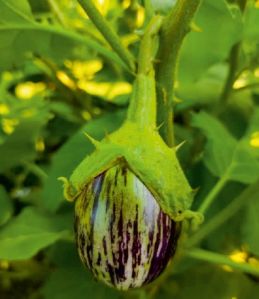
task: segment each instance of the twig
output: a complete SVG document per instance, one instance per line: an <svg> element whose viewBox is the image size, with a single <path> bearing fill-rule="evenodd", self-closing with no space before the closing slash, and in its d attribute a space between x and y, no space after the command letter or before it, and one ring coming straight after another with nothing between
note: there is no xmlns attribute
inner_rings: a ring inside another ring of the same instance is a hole
<svg viewBox="0 0 259 299"><path fill-rule="evenodd" d="M259 88L259 82L257 82L255 83L248 84L246 85L238 88L234 88L234 91L237 92L248 89L257 88Z"/></svg>
<svg viewBox="0 0 259 299"><path fill-rule="evenodd" d="M228 100L233 90L233 85L235 81L237 76L236 75L238 71L239 61L240 52L241 48L241 42L239 42L232 46L229 56L229 69L226 81L221 94L220 97L220 104L228 102ZM244 13L246 8L247 0L239 0L238 2L237 0L240 9L242 13ZM220 107L224 107L221 104Z"/></svg>
<svg viewBox="0 0 259 299"><path fill-rule="evenodd" d="M227 170L226 172L223 176L222 175L218 181L206 197L200 206L198 210L199 212L204 214L216 198L220 191L221 191L228 181L229 176Z"/></svg>
<svg viewBox="0 0 259 299"><path fill-rule="evenodd" d="M66 19L63 13L58 5L55 0L48 0L48 2L51 8L59 21L65 28L68 27L66 20Z"/></svg>
<svg viewBox="0 0 259 299"><path fill-rule="evenodd" d="M96 27L107 41L113 49L129 68L132 72L135 72L135 63L134 58L132 55L122 44L119 37L110 25L108 21L104 18L95 6L92 1L93 0L78 0L78 1L89 17Z"/></svg>
<svg viewBox="0 0 259 299"><path fill-rule="evenodd" d="M220 212L213 218L208 222L203 225L200 230L199 230L192 236L190 238L187 242L187 246L190 247L194 246L200 243L203 239L236 214L243 206L245 204L258 197L259 185L259 181L258 181L247 188L238 196L225 208Z"/></svg>
<svg viewBox="0 0 259 299"><path fill-rule="evenodd" d="M192 258L207 262L213 263L216 264L227 265L237 270L254 275L259 276L259 268L252 266L247 263L238 263L232 260L228 257L224 255L216 253L201 249L197 248L186 251L186 255Z"/></svg>

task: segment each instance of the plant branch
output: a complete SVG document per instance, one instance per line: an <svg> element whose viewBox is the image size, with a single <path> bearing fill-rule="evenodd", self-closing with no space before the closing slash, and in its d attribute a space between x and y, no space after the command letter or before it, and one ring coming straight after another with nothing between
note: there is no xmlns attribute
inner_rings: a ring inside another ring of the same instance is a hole
<svg viewBox="0 0 259 299"><path fill-rule="evenodd" d="M158 114L158 125L163 124L160 131L162 136L169 146L174 146L173 121L173 107L172 109L174 92L175 76L179 52L185 36L190 30L190 24L202 0L178 0L176 4L164 21L161 32L160 45L158 56L157 75Z"/></svg>
<svg viewBox="0 0 259 299"><path fill-rule="evenodd" d="M144 1L145 13L146 17L145 18L145 22L148 23L150 19L154 16L155 13L151 2L150 0L144 0L143 3Z"/></svg>
<svg viewBox="0 0 259 299"><path fill-rule="evenodd" d="M231 267L236 270L237 270L254 275L259 276L259 268L252 266L247 263L239 263L235 262L228 257L224 255L216 253L201 249L197 248L193 249L192 249L185 252L186 255L192 258L207 262L209 262L215 264L227 265Z"/></svg>
<svg viewBox="0 0 259 299"><path fill-rule="evenodd" d="M241 47L241 42L239 42L232 46L229 56L229 69L226 81L221 94L220 97L220 103L222 103L227 102L233 90L233 85L236 79L236 73L238 72L239 60L240 53ZM244 13L246 8L247 0L238 0L237 3L242 13Z"/></svg>
<svg viewBox="0 0 259 299"><path fill-rule="evenodd" d="M110 45L112 48L125 63L133 73L135 70L135 63L134 58L132 55L122 44L119 37L110 25L108 21L104 18L95 6L92 1L93 0L78 0L78 1L93 23Z"/></svg>
<svg viewBox="0 0 259 299"><path fill-rule="evenodd" d="M204 214L216 198L220 191L221 191L228 181L228 170L218 181L206 197L202 203L198 210L199 212Z"/></svg>
<svg viewBox="0 0 259 299"><path fill-rule="evenodd" d="M56 2L55 0L48 0L49 5L53 11L59 21L65 28L68 27L65 16L61 10L59 6Z"/></svg>
<svg viewBox="0 0 259 299"><path fill-rule="evenodd" d="M255 82L255 83L248 84L244 86L237 88L234 89L235 93L236 92L242 91L248 89L259 88L259 82Z"/></svg>
<svg viewBox="0 0 259 299"><path fill-rule="evenodd" d="M198 231L188 240L187 245L188 247L192 247L198 244L199 243L207 236L216 229L223 224L238 212L243 206L245 204L258 197L259 185L259 181L257 181L257 182L251 185L247 188L238 196L225 208L207 223L203 225L199 231Z"/></svg>
<svg viewBox="0 0 259 299"><path fill-rule="evenodd" d="M233 90L233 85L235 81L237 69L238 69L239 56L240 50L240 43L236 43L232 48L229 55L229 69L226 81L221 94L220 97L220 103L227 102Z"/></svg>

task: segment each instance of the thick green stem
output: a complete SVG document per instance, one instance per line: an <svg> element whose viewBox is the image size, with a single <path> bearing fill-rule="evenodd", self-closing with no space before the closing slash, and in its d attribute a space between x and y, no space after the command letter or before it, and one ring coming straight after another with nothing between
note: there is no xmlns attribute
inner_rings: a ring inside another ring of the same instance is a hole
<svg viewBox="0 0 259 299"><path fill-rule="evenodd" d="M155 128L156 124L156 95L155 86L154 71L150 71L149 75L139 74L136 77L133 87L133 91L130 100L130 104L128 109L127 120L138 124L139 128L147 128L145 127Z"/></svg>
<svg viewBox="0 0 259 299"><path fill-rule="evenodd" d="M200 213L204 214L216 198L220 191L221 191L228 181L229 176L227 171L218 181L206 197L204 201L202 203L198 210Z"/></svg>
<svg viewBox="0 0 259 299"><path fill-rule="evenodd" d="M157 15L153 17L149 23L141 40L138 59L138 74L144 74L148 75L151 69L152 71L153 68L153 62L155 54L158 44L158 37L157 35L161 27L162 23L162 17Z"/></svg>
<svg viewBox="0 0 259 299"><path fill-rule="evenodd" d="M78 1L89 17L94 24L104 37L113 49L129 68L133 73L135 70L135 63L134 58L132 55L122 44L119 37L107 21L101 14L95 6L92 1L93 0L78 0Z"/></svg>
<svg viewBox="0 0 259 299"><path fill-rule="evenodd" d="M158 55L157 76L158 113L158 125L163 124L160 131L162 136L169 146L174 146L173 121L173 102L175 78L175 74L179 52L185 36L190 30L190 23L202 0L178 0L176 4L165 20L162 27L161 33L160 46Z"/></svg>
<svg viewBox="0 0 259 299"><path fill-rule="evenodd" d="M201 249L195 248L196 249L192 249L185 252L186 255L192 258L215 264L227 265L234 269L247 273L254 275L259 276L259 268L252 266L247 263L239 263L235 262L228 257L221 254L216 253Z"/></svg>
<svg viewBox="0 0 259 299"><path fill-rule="evenodd" d="M142 38L140 45L138 61L138 70L136 78L134 84L133 92L130 101L130 105L128 111L128 120L133 122L137 122L140 127L148 127L155 128L156 124L156 99L155 78L153 64L153 60L156 53L158 39L157 35L161 27L162 22L162 18L159 16L154 16L151 20L147 27L143 37Z"/></svg>
<svg viewBox="0 0 259 299"><path fill-rule="evenodd" d="M206 223L188 240L187 245L189 248L198 244L207 236L216 229L227 221L239 211L243 206L245 204L253 200L256 200L258 196L259 186L259 181L258 181L247 188L238 196L225 208L207 223Z"/></svg>

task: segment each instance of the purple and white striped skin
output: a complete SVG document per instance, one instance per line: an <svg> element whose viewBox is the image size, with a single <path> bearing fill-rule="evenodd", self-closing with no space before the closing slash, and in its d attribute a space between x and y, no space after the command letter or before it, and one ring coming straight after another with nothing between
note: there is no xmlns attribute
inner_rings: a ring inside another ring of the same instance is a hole
<svg viewBox="0 0 259 299"><path fill-rule="evenodd" d="M83 263L91 270L95 277L110 286L123 290L139 287L152 281L161 274L175 252L180 230L179 224L170 219L160 208L152 194L138 178L125 166L118 165L101 174L86 186L77 200L75 210L75 231L79 255Z"/></svg>

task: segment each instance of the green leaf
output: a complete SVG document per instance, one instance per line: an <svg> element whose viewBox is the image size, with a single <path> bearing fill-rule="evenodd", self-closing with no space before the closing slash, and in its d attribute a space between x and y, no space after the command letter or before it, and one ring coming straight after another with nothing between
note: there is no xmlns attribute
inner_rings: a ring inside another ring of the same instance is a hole
<svg viewBox="0 0 259 299"><path fill-rule="evenodd" d="M0 232L0 259L11 260L27 259L33 256L40 250L61 239L69 237L71 233L71 223L72 219L71 214L60 215L48 214L44 214L35 208L27 207L15 218L4 227Z"/></svg>
<svg viewBox="0 0 259 299"><path fill-rule="evenodd" d="M22 24L18 23L16 24L11 24L0 26L0 54L1 58L0 65L0 70L8 69L14 65L20 65L25 58L25 54L33 52L34 54L41 55L45 57L49 57L53 59L57 62L61 62L66 58L75 56L77 48L81 46L87 49L93 50L114 62L123 66L124 65L115 53L109 50L91 38L77 34L71 31L66 31L59 27L45 25L31 24Z"/></svg>
<svg viewBox="0 0 259 299"><path fill-rule="evenodd" d="M258 24L259 16L259 10L252 1L251 3L248 3L248 7L246 11L244 22L244 38L247 38L254 42L256 38L258 41L259 35L259 28Z"/></svg>
<svg viewBox="0 0 259 299"><path fill-rule="evenodd" d="M230 13L233 18L236 18L237 16L241 18L242 17L242 13L239 5L237 4L239 3L231 3L227 1L229 0L224 0L225 3ZM213 3L218 3L218 0L217 2L213 1L215 2Z"/></svg>
<svg viewBox="0 0 259 299"><path fill-rule="evenodd" d="M206 137L208 141L205 148L204 161L209 170L216 176L220 176L225 173L231 163L234 152L237 145L237 141L235 139L218 120L205 112L201 112L198 114L194 114L192 120L192 125L197 128L201 129L203 133Z"/></svg>
<svg viewBox="0 0 259 299"><path fill-rule="evenodd" d="M91 274L80 264L79 259L77 255L76 249L74 245L63 243L57 243L52 250L50 258L53 262L57 264L57 269L49 278L43 288L42 291L45 299L83 299L87 297L87 293L95 299L99 299L108 298L115 299L119 298L120 293L115 291L110 288L106 287L102 284L96 282Z"/></svg>
<svg viewBox="0 0 259 299"><path fill-rule="evenodd" d="M248 127L245 135L243 139L242 137L242 142L243 142L245 146L249 147L250 151L255 157L259 158L259 146L256 144L258 144L259 136L259 108L256 108L250 120L250 123Z"/></svg>
<svg viewBox="0 0 259 299"><path fill-rule="evenodd" d="M49 114L45 106L39 105L34 106L40 110L36 110L36 114L30 117L17 119L19 123L12 134L6 137L3 142L0 146L0 172L3 172L9 168L34 159L36 155L35 146L35 142L43 126L45 125L49 118Z"/></svg>
<svg viewBox="0 0 259 299"><path fill-rule="evenodd" d="M48 104L51 111L55 113L55 115L59 115L65 119L71 122L78 122L78 119L74 112L73 107L70 105L64 102L52 102Z"/></svg>
<svg viewBox="0 0 259 299"><path fill-rule="evenodd" d="M211 66L226 59L232 46L241 39L242 33L242 23L240 15L233 18L224 0L215 1L211 0L207 1L204 1L199 10L195 19L195 24L202 30L199 32L190 32L187 36L180 55L179 74L180 83L183 84L193 83Z"/></svg>
<svg viewBox="0 0 259 299"><path fill-rule="evenodd" d="M252 155L250 150L243 144L239 143L234 153L232 161L229 167L229 176L232 180L240 182L249 184L255 182L259 176L259 161Z"/></svg>
<svg viewBox="0 0 259 299"><path fill-rule="evenodd" d="M86 138L83 133L86 132L90 135L99 140L101 140L105 135L105 134L115 130L121 123L125 114L120 112L121 113L113 113L92 121L87 124L77 133L72 137L69 140L56 154L53 158L52 162L52 166L49 173L49 176L44 185L43 192L43 203L46 208L52 211L56 210L64 200L63 191L61 184L57 179L58 177L63 176L69 177L74 169L83 159L86 155L90 154L94 150L93 146Z"/></svg>
<svg viewBox="0 0 259 299"><path fill-rule="evenodd" d="M13 211L13 207L10 199L3 186L1 184L0 186L0 226L4 224L9 220L12 215Z"/></svg>
<svg viewBox="0 0 259 299"><path fill-rule="evenodd" d="M156 0L151 0L151 3L154 9L155 10L161 12L168 12L168 10L169 10L176 4L176 0L162 0L164 1Z"/></svg>
<svg viewBox="0 0 259 299"><path fill-rule="evenodd" d="M33 21L33 17L31 11L30 6L27 0L18 0L20 1L12 0L0 0L0 26L1 24L10 23L29 23Z"/></svg>
<svg viewBox="0 0 259 299"><path fill-rule="evenodd" d="M109 50L93 39L58 27L35 23L33 20L29 5L26 0L18 1L10 1L0 0L0 54L1 58L0 65L0 70L8 69L23 62L25 56L28 52L52 58L56 61L63 62L64 59L68 57L73 57L77 48L81 46L87 49L93 50L107 58L123 66L124 65L115 53Z"/></svg>
<svg viewBox="0 0 259 299"><path fill-rule="evenodd" d="M252 183L259 177L259 161L252 152L250 146L246 144L242 140L238 142L227 130L220 121L205 112L201 112L194 115L192 119L192 125L197 128L201 129L207 139L203 160L208 169L217 177L225 176L228 180L232 180L247 184Z"/></svg>

